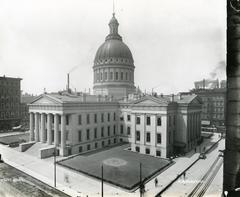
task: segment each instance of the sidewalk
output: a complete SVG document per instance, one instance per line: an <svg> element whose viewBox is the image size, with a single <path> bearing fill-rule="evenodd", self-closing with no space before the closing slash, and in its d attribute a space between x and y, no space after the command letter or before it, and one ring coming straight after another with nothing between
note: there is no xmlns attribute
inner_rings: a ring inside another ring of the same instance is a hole
<svg viewBox="0 0 240 197"><path fill-rule="evenodd" d="M0 145L0 152L4 161L9 164L18 169L25 172L30 175L52 186L54 184L53 180L54 172L53 158L50 158L42 160L27 154L19 152L4 145ZM67 194L72 196L91 197L100 197L101 187L101 183L100 181L57 165L57 189L61 190ZM169 167L168 169L157 176L158 180L158 187L155 187L154 178L145 185L146 190L145 197L150 197L154 196L164 187L170 182L179 174L185 169L195 160L198 158L199 154L192 151L184 157L174 159L175 164ZM104 197L113 196L117 195L121 197L135 196L139 196L139 189L132 193L130 193L121 189L108 184L104 183ZM214 136L213 140L217 141L218 138ZM206 150L208 147L206 143ZM57 160L61 158L59 157Z"/></svg>

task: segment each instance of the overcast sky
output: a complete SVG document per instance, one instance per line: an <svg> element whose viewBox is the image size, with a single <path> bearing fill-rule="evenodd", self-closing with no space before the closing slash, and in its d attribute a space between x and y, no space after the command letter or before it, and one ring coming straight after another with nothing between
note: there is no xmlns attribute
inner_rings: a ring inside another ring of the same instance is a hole
<svg viewBox="0 0 240 197"><path fill-rule="evenodd" d="M74 66L79 66L70 73L71 81L71 87L83 91L93 86L93 72L92 67L95 54L98 48L104 41L109 31L108 23L112 16L112 0L43 0L39 1L25 0L0 0L0 76L4 75L12 77L22 77L21 88L24 92L38 94L42 93L44 88L49 92L64 89L66 85L66 75ZM115 11L119 24L119 34L123 37L123 41L128 45L133 55L135 67L135 85L144 90L150 91L153 86L158 93L175 93L193 88L195 81L212 77L225 79L225 43L226 21L225 0L115 0Z"/></svg>

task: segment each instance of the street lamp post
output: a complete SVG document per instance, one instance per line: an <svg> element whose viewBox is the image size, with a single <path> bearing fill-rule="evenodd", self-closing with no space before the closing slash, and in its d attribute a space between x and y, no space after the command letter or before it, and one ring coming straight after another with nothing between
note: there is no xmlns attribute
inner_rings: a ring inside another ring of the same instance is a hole
<svg viewBox="0 0 240 197"><path fill-rule="evenodd" d="M54 187L56 187L56 147L54 147Z"/></svg>
<svg viewBox="0 0 240 197"><path fill-rule="evenodd" d="M103 165L102 163L101 170L101 196L103 197L104 196L103 193Z"/></svg>

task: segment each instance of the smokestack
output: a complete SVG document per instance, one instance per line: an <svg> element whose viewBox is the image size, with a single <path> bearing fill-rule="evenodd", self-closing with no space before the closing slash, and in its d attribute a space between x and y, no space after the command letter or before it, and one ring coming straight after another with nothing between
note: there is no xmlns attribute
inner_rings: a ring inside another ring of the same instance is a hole
<svg viewBox="0 0 240 197"><path fill-rule="evenodd" d="M70 90L69 86L70 82L68 81L70 81L69 77L70 79L69 74L68 72L67 77L67 92L70 92Z"/></svg>

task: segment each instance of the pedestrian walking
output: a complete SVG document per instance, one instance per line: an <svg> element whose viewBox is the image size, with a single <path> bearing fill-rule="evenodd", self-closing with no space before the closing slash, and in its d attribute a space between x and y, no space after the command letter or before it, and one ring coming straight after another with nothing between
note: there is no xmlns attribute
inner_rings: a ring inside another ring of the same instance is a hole
<svg viewBox="0 0 240 197"><path fill-rule="evenodd" d="M184 172L183 175L184 181L186 177L186 172Z"/></svg>
<svg viewBox="0 0 240 197"><path fill-rule="evenodd" d="M156 177L155 179L155 187L157 187L158 183L158 179Z"/></svg>

